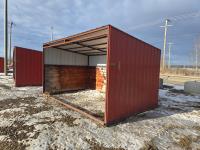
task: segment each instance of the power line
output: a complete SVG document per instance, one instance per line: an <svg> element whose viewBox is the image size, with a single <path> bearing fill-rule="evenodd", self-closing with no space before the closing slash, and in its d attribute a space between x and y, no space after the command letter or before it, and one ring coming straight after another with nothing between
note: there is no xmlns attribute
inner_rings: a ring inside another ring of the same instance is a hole
<svg viewBox="0 0 200 150"><path fill-rule="evenodd" d="M183 37L184 35L184 37L196 35L200 35L200 32L193 33L189 32L191 33L181 34L169 34L168 38L169 37L176 37L176 38L180 36Z"/></svg>
<svg viewBox="0 0 200 150"><path fill-rule="evenodd" d="M200 17L200 11L197 12L189 13L188 13L180 15L175 16L167 17L168 19L174 21L178 21L187 19ZM136 29L148 27L153 26L160 24L163 20L164 19L159 19L157 20L153 20L155 21L148 22L138 25L135 26L128 29L129 30L136 30Z"/></svg>
<svg viewBox="0 0 200 150"><path fill-rule="evenodd" d="M185 19L189 18L193 18L200 17L200 11L199 11L197 12L196 12L185 14L172 17L170 17L169 16L170 20L176 21Z"/></svg>

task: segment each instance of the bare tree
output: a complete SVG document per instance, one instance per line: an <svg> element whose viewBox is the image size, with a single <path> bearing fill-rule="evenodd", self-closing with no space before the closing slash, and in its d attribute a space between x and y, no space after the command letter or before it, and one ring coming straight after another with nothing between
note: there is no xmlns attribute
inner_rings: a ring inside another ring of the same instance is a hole
<svg viewBox="0 0 200 150"><path fill-rule="evenodd" d="M192 57L194 65L195 71L196 69L197 73L200 66L200 36L195 40L194 45L194 47L192 51Z"/></svg>

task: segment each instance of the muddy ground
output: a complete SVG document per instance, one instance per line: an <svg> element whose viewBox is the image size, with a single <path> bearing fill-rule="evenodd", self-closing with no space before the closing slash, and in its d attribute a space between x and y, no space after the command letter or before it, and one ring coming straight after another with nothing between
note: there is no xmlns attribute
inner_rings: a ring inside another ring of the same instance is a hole
<svg viewBox="0 0 200 150"><path fill-rule="evenodd" d="M73 111L66 109L49 97L42 95L42 87L33 87L15 88L13 82L12 77L5 77L1 75L0 78L0 150L21 150L26 149L35 150L76 149L109 150L122 150L127 149L131 150L136 149L146 150L167 149L179 150L186 149L200 149L200 96L184 93L181 86L174 86L176 87L166 86L164 90L160 90L159 107L153 110L134 116L115 126L109 127L103 127Z"/></svg>

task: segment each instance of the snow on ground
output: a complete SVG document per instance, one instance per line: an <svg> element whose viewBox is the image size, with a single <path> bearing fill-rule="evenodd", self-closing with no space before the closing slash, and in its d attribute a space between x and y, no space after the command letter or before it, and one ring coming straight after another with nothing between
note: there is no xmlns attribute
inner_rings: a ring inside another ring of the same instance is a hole
<svg viewBox="0 0 200 150"><path fill-rule="evenodd" d="M170 149L198 149L200 146L200 96L196 95L189 95L183 92L182 87L174 88L168 85L158 93L160 95L158 108L132 117L117 125L109 127L103 127L73 111L66 109L49 97L42 94L42 87L35 87L15 88L13 83L12 76L6 77L0 75L0 149L12 150L14 149L18 150L25 149L31 150L66 149L97 149L116 150L127 149L131 150L136 149L141 149L145 150L150 149L159 149L163 150Z"/></svg>

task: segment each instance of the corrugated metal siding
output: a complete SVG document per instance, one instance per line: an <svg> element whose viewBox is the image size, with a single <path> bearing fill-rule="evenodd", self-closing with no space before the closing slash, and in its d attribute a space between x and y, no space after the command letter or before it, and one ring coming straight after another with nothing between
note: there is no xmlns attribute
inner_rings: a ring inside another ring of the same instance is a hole
<svg viewBox="0 0 200 150"><path fill-rule="evenodd" d="M17 87L20 86L41 86L42 84L42 52L28 49L24 48L16 47L14 50L14 66L15 84Z"/></svg>
<svg viewBox="0 0 200 150"><path fill-rule="evenodd" d="M106 55L102 55L104 56L90 56L89 59L89 65L92 66L100 66L98 65L102 66L101 65L105 66L106 64Z"/></svg>
<svg viewBox="0 0 200 150"><path fill-rule="evenodd" d="M139 113L148 110L157 106L158 102L159 73L160 65L160 50L133 37L115 28L111 27L110 28L109 50L108 55L108 77L106 105L106 109L105 122L110 123L123 119L133 114Z"/></svg>
<svg viewBox="0 0 200 150"><path fill-rule="evenodd" d="M62 50L61 50L54 48L49 48L44 50L45 54L45 64L54 65L72 65L87 66L88 64L88 57L84 55L74 53Z"/></svg>
<svg viewBox="0 0 200 150"><path fill-rule="evenodd" d="M4 71L4 58L0 57L0 73L3 73Z"/></svg>

